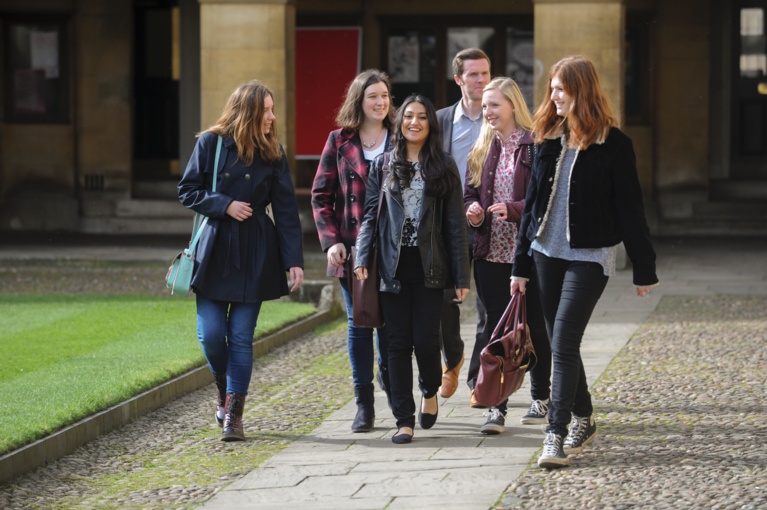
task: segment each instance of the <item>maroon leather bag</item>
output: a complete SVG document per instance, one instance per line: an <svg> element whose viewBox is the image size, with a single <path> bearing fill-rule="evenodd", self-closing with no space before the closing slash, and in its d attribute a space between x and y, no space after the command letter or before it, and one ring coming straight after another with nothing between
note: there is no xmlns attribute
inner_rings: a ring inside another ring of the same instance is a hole
<svg viewBox="0 0 767 510"><path fill-rule="evenodd" d="M375 225L368 257L368 278L364 280L358 280L353 273L355 256L355 246L351 247L348 259L347 276L353 304L353 324L358 327L381 328L384 324L383 315L381 309L379 295L380 278L378 272L378 251L377 246L378 226L382 202L384 198L384 181L382 177L378 200L378 206ZM384 164L388 163L388 153L384 158Z"/></svg>
<svg viewBox="0 0 767 510"><path fill-rule="evenodd" d="M474 391L477 402L488 407L497 406L521 387L526 371L534 366L537 360L526 321L526 297L517 291L512 296L510 302L490 338L487 346L480 353L480 369Z"/></svg>

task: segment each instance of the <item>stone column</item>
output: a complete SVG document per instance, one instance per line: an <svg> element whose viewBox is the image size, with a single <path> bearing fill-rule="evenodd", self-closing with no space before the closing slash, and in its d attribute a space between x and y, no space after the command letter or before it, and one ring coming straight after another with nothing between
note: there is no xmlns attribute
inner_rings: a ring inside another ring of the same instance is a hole
<svg viewBox="0 0 767 510"><path fill-rule="evenodd" d="M560 59L569 55L580 54L592 60L597 67L603 89L610 101L615 114L622 120L624 103L624 67L625 11L624 0L534 0L534 38L537 75L536 79L535 104L539 104L546 89L549 69Z"/></svg>
<svg viewBox="0 0 767 510"><path fill-rule="evenodd" d="M292 161L294 153L295 132L295 0L199 0L200 5L201 97L201 129L205 128L215 122L231 92L241 83L255 78L266 84L274 93L278 137Z"/></svg>

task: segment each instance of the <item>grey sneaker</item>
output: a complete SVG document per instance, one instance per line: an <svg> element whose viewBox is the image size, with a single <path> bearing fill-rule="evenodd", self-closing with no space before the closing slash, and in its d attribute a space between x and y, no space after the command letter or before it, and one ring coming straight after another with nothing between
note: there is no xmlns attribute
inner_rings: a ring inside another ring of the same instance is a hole
<svg viewBox="0 0 767 510"><path fill-rule="evenodd" d="M543 451L537 462L538 467L550 469L563 467L569 465L569 459L563 448L564 437L553 432L548 432L543 444L544 444Z"/></svg>
<svg viewBox="0 0 767 510"><path fill-rule="evenodd" d="M533 400L527 413L521 418L520 422L525 425L542 424L546 424L550 403L550 399L544 400Z"/></svg>
<svg viewBox="0 0 767 510"><path fill-rule="evenodd" d="M583 448L595 438L597 430L593 416L583 417L579 417L573 414L567 437L565 439L563 448L566 454L578 454L582 452Z"/></svg>
<svg viewBox="0 0 767 510"><path fill-rule="evenodd" d="M480 429L481 434L496 435L505 431L505 416L497 409L491 408L486 422Z"/></svg>

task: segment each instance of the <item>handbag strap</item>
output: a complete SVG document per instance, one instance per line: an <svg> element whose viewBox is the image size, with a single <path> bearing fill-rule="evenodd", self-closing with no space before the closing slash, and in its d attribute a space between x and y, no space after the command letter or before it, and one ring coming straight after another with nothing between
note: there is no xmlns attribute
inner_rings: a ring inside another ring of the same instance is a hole
<svg viewBox="0 0 767 510"><path fill-rule="evenodd" d="M193 230L189 245L189 250L193 252L201 236L203 230L209 218L196 212L195 217ZM216 192L217 175L223 138L220 134L218 137L215 156L213 177L212 186L212 191ZM203 220L199 220L202 216Z"/></svg>

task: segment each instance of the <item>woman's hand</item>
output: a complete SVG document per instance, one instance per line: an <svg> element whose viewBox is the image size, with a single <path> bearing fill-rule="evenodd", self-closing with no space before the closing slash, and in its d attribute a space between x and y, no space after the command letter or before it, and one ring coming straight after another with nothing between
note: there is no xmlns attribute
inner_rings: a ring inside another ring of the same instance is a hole
<svg viewBox="0 0 767 510"><path fill-rule="evenodd" d="M241 222L252 216L253 212L252 209L248 203L234 200L230 203L225 212L228 215L234 219Z"/></svg>
<svg viewBox="0 0 767 510"><path fill-rule="evenodd" d="M455 289L456 297L452 300L457 303L462 303L468 295L469 293L469 289L467 288L457 288Z"/></svg>
<svg viewBox="0 0 767 510"><path fill-rule="evenodd" d="M650 292L651 288L650 286L645 286L647 287L637 287L636 290L636 295L639 297L644 297Z"/></svg>
<svg viewBox="0 0 767 510"><path fill-rule="evenodd" d="M512 295L518 290L522 296L526 293L526 286L527 280L512 277L510 287L510 291Z"/></svg>
<svg viewBox="0 0 767 510"><path fill-rule="evenodd" d="M466 215L467 218L470 223L475 226L481 224L484 218L484 211L479 203L475 201L467 208Z"/></svg>
<svg viewBox="0 0 767 510"><path fill-rule="evenodd" d="M289 270L290 280L293 284L290 290L292 292L298 289L303 283L304 278L303 269L300 267L291 267Z"/></svg>
<svg viewBox="0 0 767 510"><path fill-rule="evenodd" d="M508 212L506 204L501 202L502 203L495 203L488 207L488 212L492 213L498 216L499 219L504 221L507 220Z"/></svg>
<svg viewBox="0 0 767 510"><path fill-rule="evenodd" d="M355 268L354 273L355 275L358 280L366 280L368 277L368 272L366 267L362 267Z"/></svg>
<svg viewBox="0 0 767 510"><path fill-rule="evenodd" d="M332 266L339 267L343 266L347 259L347 252L344 243L337 243L329 248L327 252L327 257L328 261Z"/></svg>

